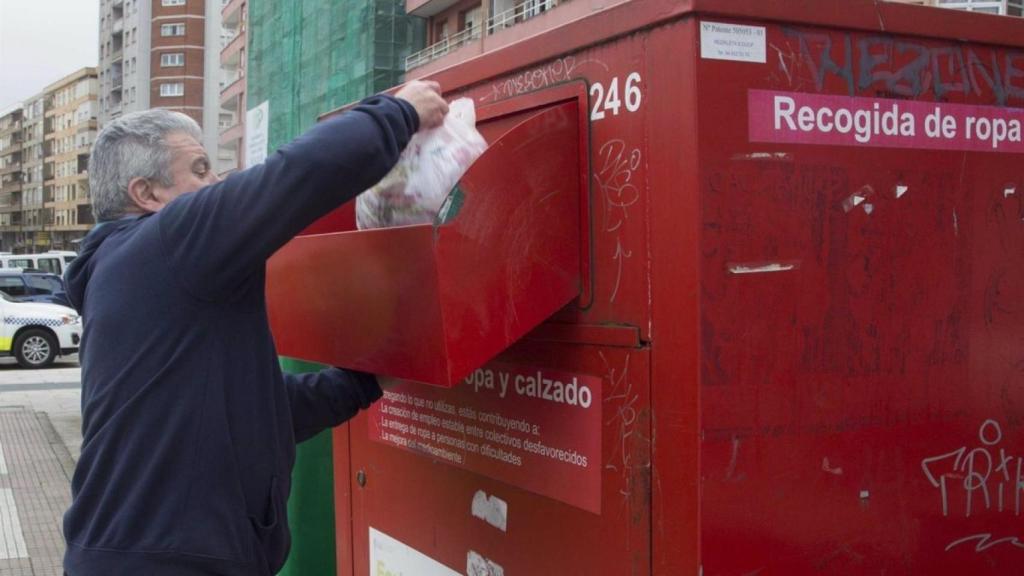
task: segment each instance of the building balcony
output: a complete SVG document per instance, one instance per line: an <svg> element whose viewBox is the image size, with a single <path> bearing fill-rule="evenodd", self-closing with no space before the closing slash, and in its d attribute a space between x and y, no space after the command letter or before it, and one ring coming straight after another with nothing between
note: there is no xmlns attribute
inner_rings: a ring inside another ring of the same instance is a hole
<svg viewBox="0 0 1024 576"><path fill-rule="evenodd" d="M20 163L16 163L18 164L14 164L6 166L0 166L0 176L22 171L22 167Z"/></svg>
<svg viewBox="0 0 1024 576"><path fill-rule="evenodd" d="M497 11L488 19L487 28L487 32L489 35L501 30L515 25L541 15L554 8L560 3L555 0L527 0L527 1L503 11Z"/></svg>
<svg viewBox="0 0 1024 576"><path fill-rule="evenodd" d="M226 43L222 37L222 50L220 55L220 59L222 66L241 66L241 53L246 43L246 35L243 28L241 33L236 34L228 39Z"/></svg>
<svg viewBox="0 0 1024 576"><path fill-rule="evenodd" d="M219 138L219 143L222 145L226 145L238 141L244 137L244 123L235 123L235 124L221 131Z"/></svg>
<svg viewBox="0 0 1024 576"><path fill-rule="evenodd" d="M245 91L244 90L234 91L230 94L222 95L220 102L220 112L224 113L228 112L236 114L244 114L244 99ZM244 82L240 84L244 87Z"/></svg>
<svg viewBox="0 0 1024 576"><path fill-rule="evenodd" d="M481 27L476 27L463 30L423 49L406 57L406 68L407 70L420 66L443 56L471 42L480 38Z"/></svg>
<svg viewBox="0 0 1024 576"><path fill-rule="evenodd" d="M453 42L450 37L447 51L442 41L408 57L406 61L406 79L410 80L428 76L437 71L484 52L497 49L528 36L563 25L586 14L589 7L586 3L575 3L574 7L554 10L564 4L572 4L565 0L495 0L493 14L481 27L488 40ZM536 18L549 13L555 14L550 18Z"/></svg>
<svg viewBox="0 0 1024 576"><path fill-rule="evenodd" d="M115 35L123 34L124 28L124 22L123 18L118 18L113 22L112 29L112 34Z"/></svg>
<svg viewBox="0 0 1024 576"><path fill-rule="evenodd" d="M122 89L123 83L123 75L115 75L111 80L111 89L118 91Z"/></svg>
<svg viewBox="0 0 1024 576"><path fill-rule="evenodd" d="M241 8L244 3L244 0L229 0L224 2L221 13L222 18L222 22L227 23L239 21L241 18Z"/></svg>
<svg viewBox="0 0 1024 576"><path fill-rule="evenodd" d="M118 50L113 50L111 54L110 53L110 58L112 62L123 61L123 49L116 49Z"/></svg>
<svg viewBox="0 0 1024 576"><path fill-rule="evenodd" d="M241 149L241 140L234 140L229 142L221 142L218 150L217 161L217 171L219 176L223 177L241 168L242 153Z"/></svg>
<svg viewBox="0 0 1024 576"><path fill-rule="evenodd" d="M45 208L49 209L66 210L76 210L80 207L89 203L89 199L79 199L72 198L68 199L63 199L50 201L45 203Z"/></svg>
<svg viewBox="0 0 1024 576"><path fill-rule="evenodd" d="M222 107L237 108L237 105L228 105L238 103L233 101L245 92L246 84L244 75L240 75L224 88L223 88L220 95L220 102Z"/></svg>
<svg viewBox="0 0 1024 576"><path fill-rule="evenodd" d="M91 225L78 223L79 224L73 224L53 225L49 227L49 230L56 232L85 232L91 229Z"/></svg>
<svg viewBox="0 0 1024 576"><path fill-rule="evenodd" d="M426 18L436 15L459 3L459 0L406 0L406 13L411 16Z"/></svg>
<svg viewBox="0 0 1024 576"><path fill-rule="evenodd" d="M222 92L237 80L244 76L245 72L244 68L240 66L225 66L220 69L221 75L219 85Z"/></svg>

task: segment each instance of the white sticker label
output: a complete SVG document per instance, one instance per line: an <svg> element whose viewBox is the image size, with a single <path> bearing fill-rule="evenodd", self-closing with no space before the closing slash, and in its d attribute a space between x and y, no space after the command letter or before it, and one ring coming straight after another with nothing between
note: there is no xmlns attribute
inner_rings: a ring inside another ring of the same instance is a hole
<svg viewBox="0 0 1024 576"><path fill-rule="evenodd" d="M701 58L710 59L761 63L766 63L766 31L765 27L709 22L700 22L701 30Z"/></svg>
<svg viewBox="0 0 1024 576"><path fill-rule="evenodd" d="M269 101L265 101L246 112L245 137L245 168L251 167L264 162L268 154L269 124Z"/></svg>
<svg viewBox="0 0 1024 576"><path fill-rule="evenodd" d="M411 547L371 527L369 531L370 541L370 576L463 576L459 573Z"/></svg>

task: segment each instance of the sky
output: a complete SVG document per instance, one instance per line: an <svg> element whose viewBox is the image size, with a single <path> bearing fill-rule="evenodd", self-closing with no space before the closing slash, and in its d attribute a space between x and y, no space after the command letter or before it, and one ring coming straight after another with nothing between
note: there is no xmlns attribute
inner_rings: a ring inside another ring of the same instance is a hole
<svg viewBox="0 0 1024 576"><path fill-rule="evenodd" d="M46 86L85 66L98 66L99 0L0 0L0 114L19 102L42 91Z"/></svg>

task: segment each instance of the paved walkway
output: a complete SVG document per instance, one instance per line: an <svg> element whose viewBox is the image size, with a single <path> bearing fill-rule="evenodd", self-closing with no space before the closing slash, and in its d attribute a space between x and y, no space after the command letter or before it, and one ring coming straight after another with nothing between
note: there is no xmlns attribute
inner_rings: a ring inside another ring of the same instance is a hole
<svg viewBox="0 0 1024 576"><path fill-rule="evenodd" d="M60 576L64 546L61 527L62 516L70 501L70 480L81 442L80 375L76 357L60 359L54 367L40 370L22 370L9 358L0 359L0 576Z"/></svg>
<svg viewBox="0 0 1024 576"><path fill-rule="evenodd" d="M64 545L61 528L61 518L70 502L70 480L73 464L70 454L45 415L20 406L0 407L0 576L61 576Z"/></svg>

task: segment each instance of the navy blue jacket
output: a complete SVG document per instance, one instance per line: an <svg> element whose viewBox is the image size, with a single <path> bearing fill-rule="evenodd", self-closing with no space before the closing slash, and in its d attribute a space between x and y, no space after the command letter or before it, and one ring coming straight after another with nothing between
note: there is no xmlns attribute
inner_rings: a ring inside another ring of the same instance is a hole
<svg viewBox="0 0 1024 576"><path fill-rule="evenodd" d="M73 503L63 519L67 548L64 568L70 576L272 575L283 565L290 545L286 508L296 443L348 419L382 395L374 376L334 369L303 375L282 375L268 323L264 291L266 259L303 228L377 182L393 166L419 123L415 110L406 102L380 95L335 118L327 120L267 158L266 163L232 175L221 182L177 198L157 213L103 223L89 234L67 274L70 299L83 316L82 371L83 445L72 483ZM325 262L324 266L343 266L344 262Z"/></svg>

